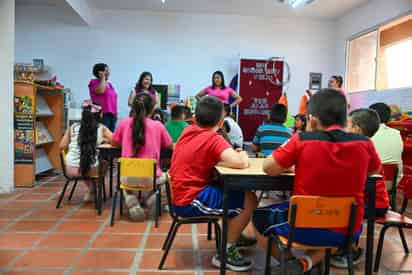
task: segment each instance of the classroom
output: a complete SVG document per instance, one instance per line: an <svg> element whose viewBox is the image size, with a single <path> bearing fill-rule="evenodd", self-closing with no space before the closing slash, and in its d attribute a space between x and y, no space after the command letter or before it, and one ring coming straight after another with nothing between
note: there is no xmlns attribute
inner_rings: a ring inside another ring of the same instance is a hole
<svg viewBox="0 0 412 275"><path fill-rule="evenodd" d="M49 0L0 0L0 126L3 132L0 142L0 275L67 275L168 274L173 275L252 274L299 275L412 274L412 259L409 254L412 230L412 139L412 0Z"/></svg>

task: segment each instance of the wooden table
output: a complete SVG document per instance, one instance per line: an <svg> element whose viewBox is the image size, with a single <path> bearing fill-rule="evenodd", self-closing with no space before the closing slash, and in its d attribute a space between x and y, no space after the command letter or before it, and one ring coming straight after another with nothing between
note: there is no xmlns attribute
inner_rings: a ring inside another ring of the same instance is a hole
<svg viewBox="0 0 412 275"><path fill-rule="evenodd" d="M98 168L99 174L99 178L98 191L97 189L98 194L97 209L99 215L101 215L102 211L103 192L103 188L105 177L103 163L104 159L109 162L109 179L110 197L112 196L113 192L113 160L121 157L121 147L115 147L109 144L104 144L97 147L98 151L99 169Z"/></svg>
<svg viewBox="0 0 412 275"><path fill-rule="evenodd" d="M227 240L228 198L230 191L251 191L255 190L268 191L289 191L293 189L294 173L285 173L279 176L273 177L266 174L262 170L264 159L255 159L251 158L249 161L249 167L245 169L233 169L219 166L215 167L223 184L223 212L222 223L221 262L220 274L223 275L226 273L226 250ZM369 210L367 214L368 218L367 235L366 261L365 266L365 274L372 275L373 252L374 225L375 221L376 211L375 207L368 207ZM368 193L368 200L371 205L375 205L376 189L376 180L381 177L377 176L375 177L369 177L366 184L366 190Z"/></svg>

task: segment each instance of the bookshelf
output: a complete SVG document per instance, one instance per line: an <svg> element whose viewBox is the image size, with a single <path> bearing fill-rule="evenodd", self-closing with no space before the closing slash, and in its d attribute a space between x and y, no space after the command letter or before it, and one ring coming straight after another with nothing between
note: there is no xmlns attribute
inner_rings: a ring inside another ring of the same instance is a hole
<svg viewBox="0 0 412 275"><path fill-rule="evenodd" d="M35 176L41 173L54 169L60 169L59 148L59 142L64 132L64 93L61 88L44 86L22 81L15 81L14 86L14 123L15 145L15 167L14 171L15 179L15 186L28 187L34 186L35 182Z"/></svg>

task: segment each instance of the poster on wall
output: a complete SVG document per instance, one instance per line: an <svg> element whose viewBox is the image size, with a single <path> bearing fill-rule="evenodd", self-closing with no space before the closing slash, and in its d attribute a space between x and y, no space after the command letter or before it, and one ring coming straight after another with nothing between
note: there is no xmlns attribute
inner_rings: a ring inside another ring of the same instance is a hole
<svg viewBox="0 0 412 275"><path fill-rule="evenodd" d="M282 95L283 65L283 61L273 61L253 59L241 59L240 62L239 87L239 93L243 100L239 107L238 121L243 131L245 141L252 141L258 127L260 125L267 119L272 105L276 103Z"/></svg>
<svg viewBox="0 0 412 275"><path fill-rule="evenodd" d="M14 96L14 129L15 151L15 164L32 164L34 160L34 148L35 144L34 135L34 122L33 118L34 112L34 98L30 96L22 96L24 97Z"/></svg>

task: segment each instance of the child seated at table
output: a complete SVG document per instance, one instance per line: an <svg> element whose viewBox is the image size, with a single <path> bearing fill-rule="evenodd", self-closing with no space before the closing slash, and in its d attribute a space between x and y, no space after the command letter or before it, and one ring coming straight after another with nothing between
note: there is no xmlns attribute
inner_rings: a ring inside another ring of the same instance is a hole
<svg viewBox="0 0 412 275"><path fill-rule="evenodd" d="M268 121L260 126L259 127L253 140L252 150L257 153L263 154L265 157L269 155L276 149L280 146L290 138L292 134L291 130L283 125L285 123L287 116L287 109L285 105L281 104L274 104L270 112Z"/></svg>
<svg viewBox="0 0 412 275"><path fill-rule="evenodd" d="M185 128L189 125L185 120L185 107L181 105L176 105L171 111L171 120L166 123L165 126L168 131L168 132L172 138L174 144L175 143L176 143Z"/></svg>
<svg viewBox="0 0 412 275"><path fill-rule="evenodd" d="M220 162L227 167L242 169L248 167L248 154L244 151L235 151L232 147L217 131L222 125L224 120L223 105L221 101L213 97L204 97L199 102L195 111L196 124L186 128L175 147L170 171L173 194L173 202L174 211L182 217L219 215L223 215L223 193L222 186L213 182L214 167ZM251 192L231 192L229 199L228 241L227 250L228 255L227 268L236 271L246 271L252 267L252 262L240 254L236 246L242 232L249 222L256 205L256 196ZM219 268L220 264L219 255L215 255L211 263Z"/></svg>
<svg viewBox="0 0 412 275"><path fill-rule="evenodd" d="M296 175L293 190L293 195L354 197L358 205L354 235L357 240L362 232L362 221L364 210L364 192L367 175L380 171L381 163L372 142L366 137L344 132L343 128L346 124L347 116L347 106L345 96L333 90L325 89L313 95L308 104L309 126L310 131L294 134L290 140L276 150L264 161L263 170L269 175L276 176L294 166ZM288 215L289 201L280 204L258 209L254 211L253 220L259 242L264 248L267 244L267 234L276 234L287 238L289 232ZM299 228L295 233L294 242L315 246L331 246L342 247L346 241L346 229L313 229ZM310 270L324 259L324 250L307 251L297 259L292 255L288 255L287 270L288 274L301 274ZM279 257L277 247L272 247L273 257Z"/></svg>
<svg viewBox="0 0 412 275"><path fill-rule="evenodd" d="M225 113L224 124L222 128L227 135L230 141L230 142L235 149L239 148L242 149L243 147L243 134L242 130L237 122L231 117L230 110L230 105L225 103L224 107Z"/></svg>
<svg viewBox="0 0 412 275"><path fill-rule="evenodd" d="M82 114L80 123L75 123L67 129L60 143L60 149L66 151L67 153L65 161L66 171L69 177L82 176L97 176L98 162L96 146L106 142L110 143L112 138L112 134L110 130L101 123L103 115L101 106L89 100L85 100L82 104ZM91 182L85 181L88 190L84 196L84 201L87 202L93 199L95 190Z"/></svg>
<svg viewBox="0 0 412 275"><path fill-rule="evenodd" d="M173 145L170 137L162 123L151 119L155 103L151 96L143 93L136 96L132 106L133 116L123 119L119 124L113 136L112 141L113 145L117 146L121 146L122 152L122 157L129 158L138 158L155 159L157 162L157 185L164 184L165 178L159 166L161 149L171 149ZM123 191L126 206L128 210L130 220L135 221L140 221L144 220L146 215L152 214L151 209L154 203L154 200L152 192L144 194L139 201L137 194L131 191ZM130 178L123 179L129 186L145 184L138 179Z"/></svg>
<svg viewBox="0 0 412 275"><path fill-rule="evenodd" d="M376 111L372 109L358 109L351 112L349 115L347 127L347 131L358 135L362 135L371 138L378 131L380 124L380 120ZM375 213L377 218L384 217L388 211L389 205L389 198L384 179L376 181L376 194ZM331 258L331 265L340 268L347 268L348 264L346 255L339 251ZM362 249L357 246L353 250L353 264L355 265L359 264L362 254ZM368 207L365 199L365 213ZM379 174L383 175L383 170L382 168ZM365 194L365 198L367 198L367 194Z"/></svg>

